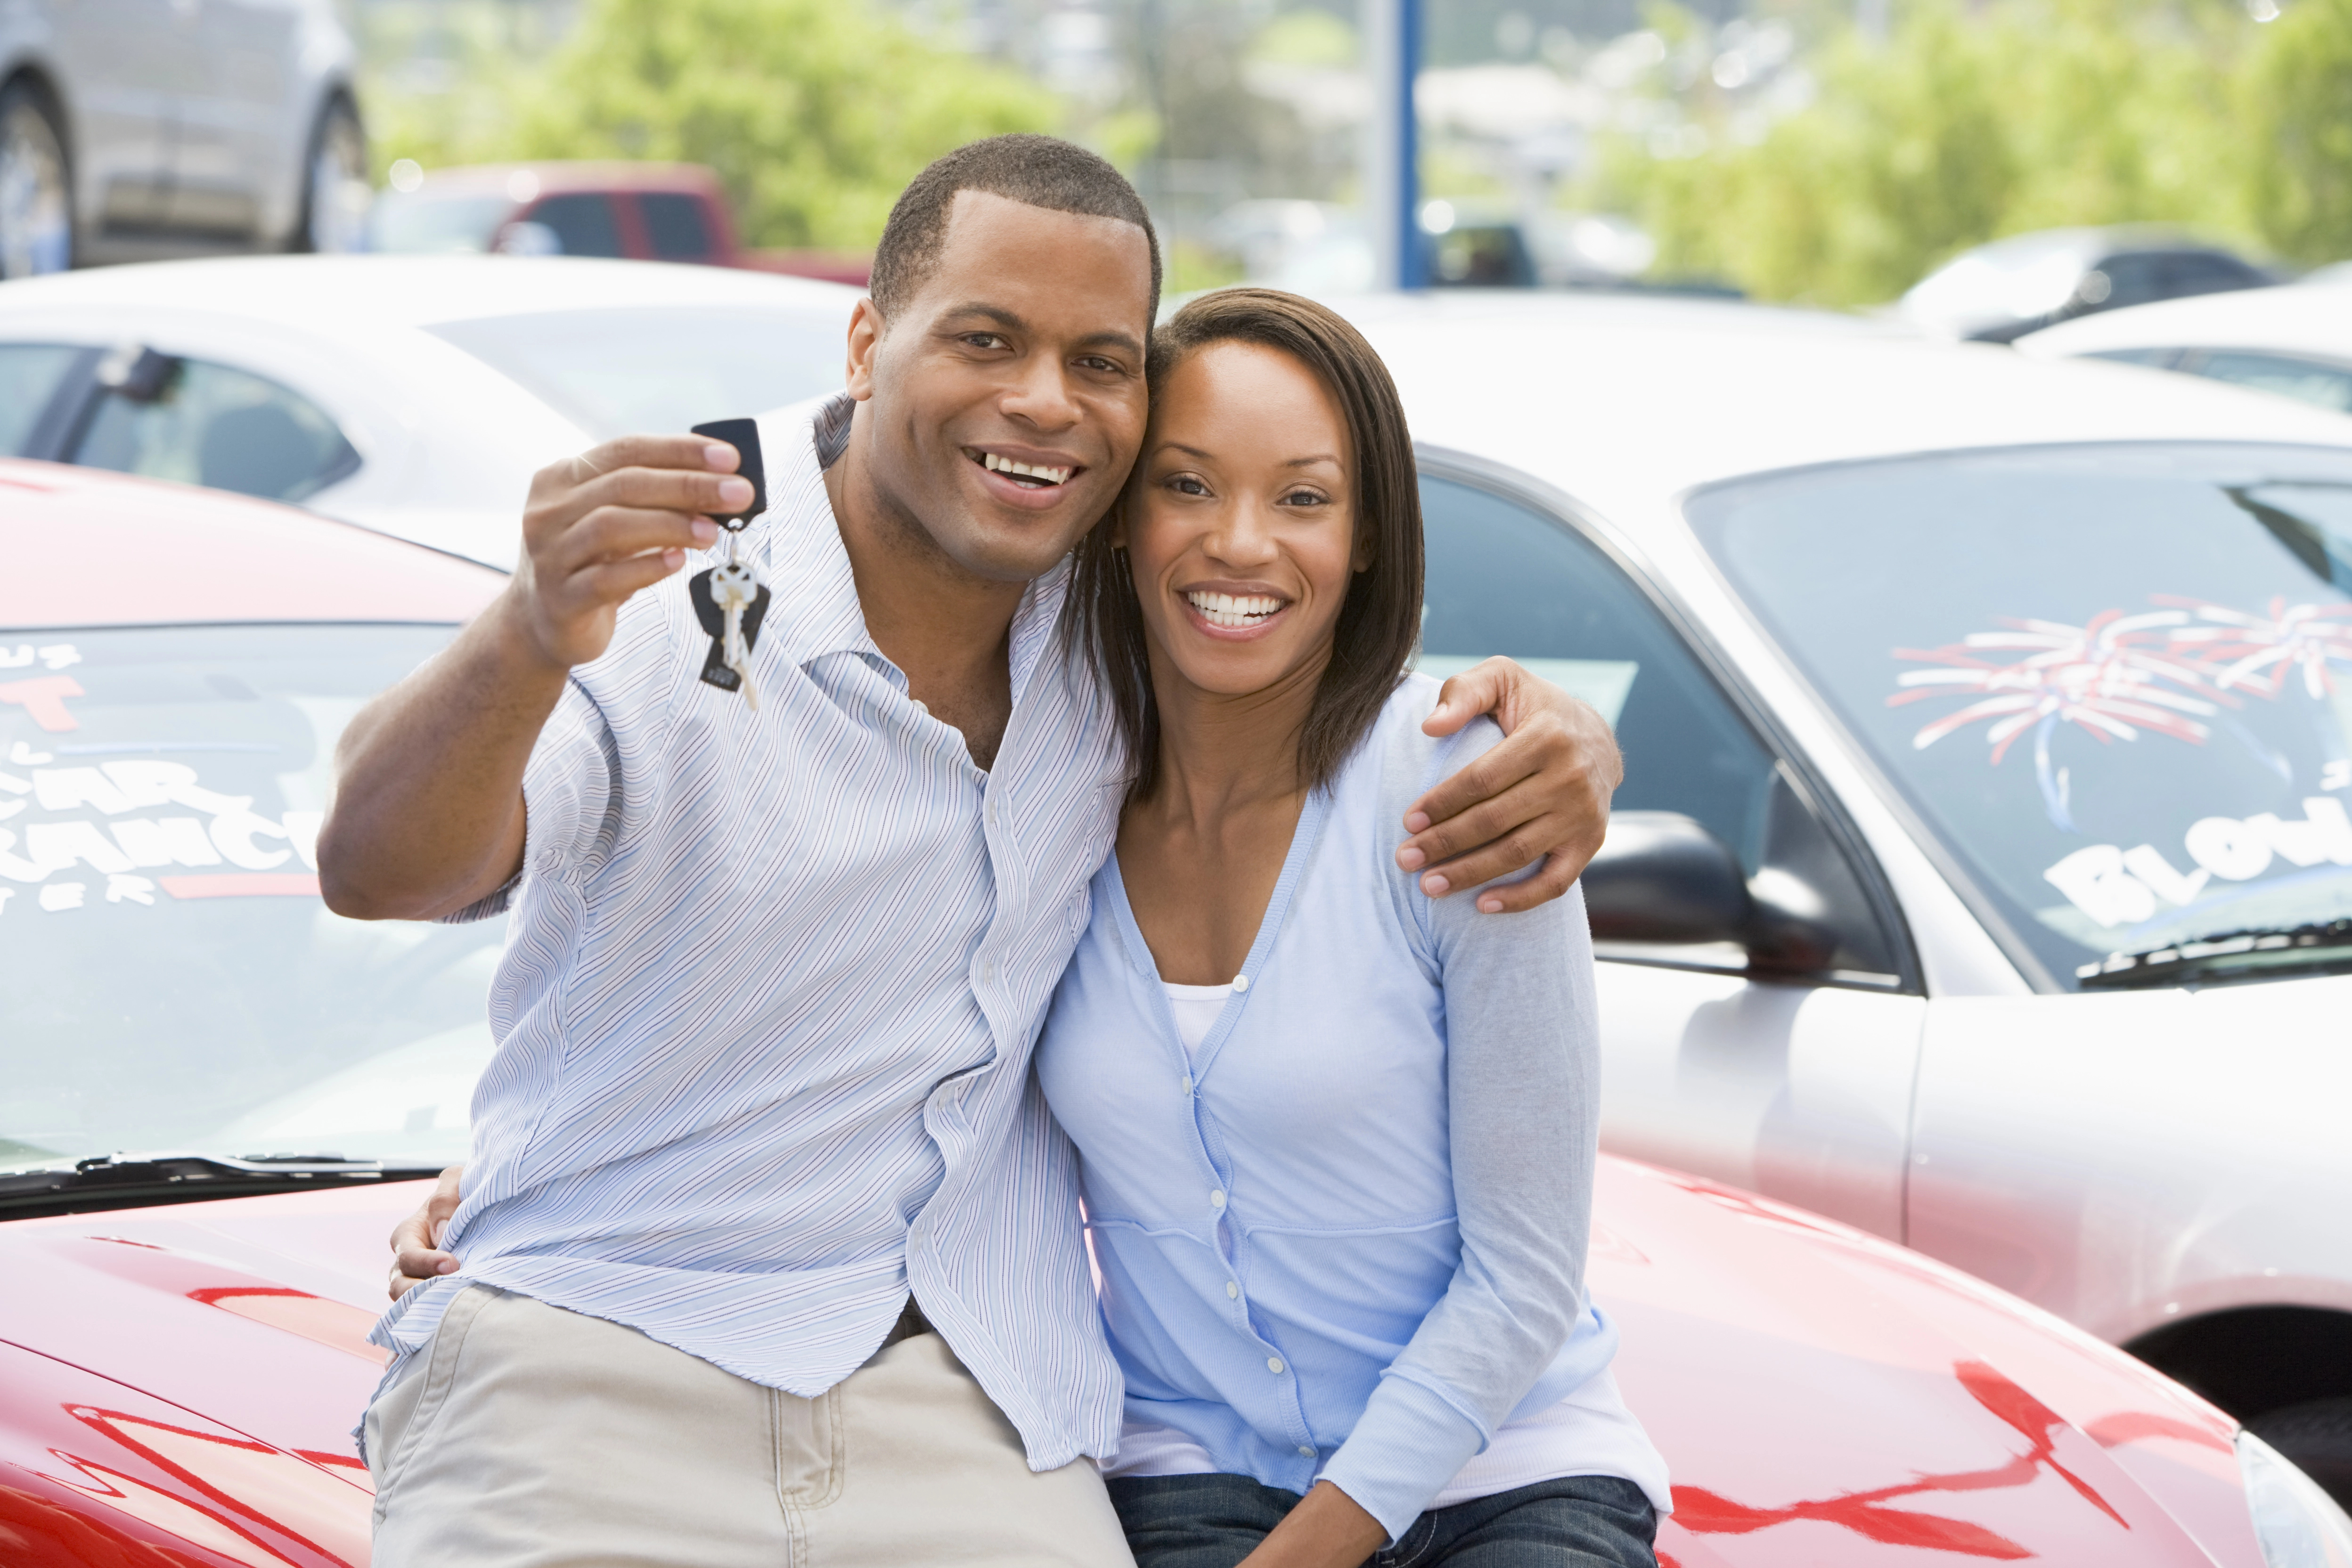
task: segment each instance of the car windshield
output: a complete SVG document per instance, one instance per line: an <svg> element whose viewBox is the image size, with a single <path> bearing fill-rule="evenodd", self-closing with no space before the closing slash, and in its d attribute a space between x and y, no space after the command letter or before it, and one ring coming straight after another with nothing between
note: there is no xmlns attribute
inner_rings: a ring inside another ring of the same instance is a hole
<svg viewBox="0 0 2352 1568"><path fill-rule="evenodd" d="M42 1165L121 1152L331 1155L431 1164L465 1157L471 1086L490 1051L484 1001L506 921L450 925L341 920L320 902L312 856L336 739L353 710L445 644L453 627L394 625L178 627L0 634L0 1168Z"/></svg>
<svg viewBox="0 0 2352 1568"><path fill-rule="evenodd" d="M488 251L500 226L516 205L502 195L407 194L388 192L378 197L371 212L371 248L384 253L480 253Z"/></svg>
<svg viewBox="0 0 2352 1568"><path fill-rule="evenodd" d="M848 309L788 310L753 308L644 307L523 314L446 323L428 329L530 390L600 440L633 432L683 432L699 422L769 410L833 390L844 382Z"/></svg>
<svg viewBox="0 0 2352 1568"><path fill-rule="evenodd" d="M2058 984L2073 985L2107 955L2242 932L2284 931L2352 916L2352 455L2309 448L2198 446L2064 448L1893 460L1740 481L1703 491L1686 505L1694 527L1734 587L1954 856L2000 923Z"/></svg>

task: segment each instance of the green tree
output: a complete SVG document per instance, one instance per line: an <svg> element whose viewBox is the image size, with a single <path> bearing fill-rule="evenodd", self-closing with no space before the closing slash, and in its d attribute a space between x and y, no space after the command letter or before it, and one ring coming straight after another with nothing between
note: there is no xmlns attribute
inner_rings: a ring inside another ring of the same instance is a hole
<svg viewBox="0 0 2352 1568"><path fill-rule="evenodd" d="M2315 264L2352 257L2352 0L2297 0L2285 14L2264 28L2246 64L2240 85L2248 201L2254 226L2279 253L2298 262Z"/></svg>
<svg viewBox="0 0 2352 1568"><path fill-rule="evenodd" d="M553 158L615 157L691 161L712 165L731 194L747 245L863 249L873 245L901 187L931 159L968 141L1003 132L1055 130L1060 114L1053 96L1014 73L935 45L856 0L592 0L576 31L559 50L518 118L512 155Z"/></svg>
<svg viewBox="0 0 2352 1568"><path fill-rule="evenodd" d="M1924 263L1985 232L1996 223L2016 178L1997 96L1976 37L1954 13L1938 5L1916 12L1892 47L1874 50L1849 35L1833 46L1822 64L1824 84L1815 105L1780 122L1757 145L1723 144L1696 157L1648 160L1625 172L1660 247L1661 271L1725 275L1762 298L1843 304L1885 299L1917 278Z"/></svg>
<svg viewBox="0 0 2352 1568"><path fill-rule="evenodd" d="M2168 221L2248 241L2264 234L2244 173L2263 158L2236 131L2234 70L2254 23L2128 0L1912 0L1883 45L1843 29L1816 55L1817 99L1748 146L1729 137L1725 116L1702 100L1685 108L1714 134L1696 158L1659 158L1630 142L1613 149L1601 194L1642 216L1660 242L1659 271L1727 276L1761 298L1849 306L1889 300L1954 252L2003 235L2063 225ZM2301 55L2274 68L2283 78L2304 71L2278 98L2309 105L2352 102L2352 78L2317 74ZM2344 139L2342 116L2294 109L2287 119ZM2352 218L2352 184L2337 184L2332 199L2339 227ZM2294 16L2321 8L2352 16L2352 0L2299 0ZM2352 180L2343 152L2320 150L2310 162ZM2321 180L2303 176L2298 192L2324 189Z"/></svg>

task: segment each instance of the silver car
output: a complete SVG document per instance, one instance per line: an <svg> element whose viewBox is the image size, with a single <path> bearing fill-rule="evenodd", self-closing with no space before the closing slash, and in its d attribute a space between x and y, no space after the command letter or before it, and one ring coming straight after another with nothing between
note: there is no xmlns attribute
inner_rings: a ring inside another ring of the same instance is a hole
<svg viewBox="0 0 2352 1568"><path fill-rule="evenodd" d="M2223 386L2100 363L2041 364L1991 345L1871 341L1853 330L1741 307L1463 296L1349 306L1398 376L1419 442L1429 555L1424 669L1507 653L1586 695L1616 722L1629 763L1607 848L1584 879L1601 957L1604 1148L1752 1188L1908 1243L2137 1352L2239 1415L2343 1496L2352 1496L2352 419Z"/></svg>
<svg viewBox="0 0 2352 1568"><path fill-rule="evenodd" d="M362 247L369 198L364 142L352 88L354 47L331 0L14 0L0 6L0 279L66 269L68 266L243 250L346 251Z"/></svg>

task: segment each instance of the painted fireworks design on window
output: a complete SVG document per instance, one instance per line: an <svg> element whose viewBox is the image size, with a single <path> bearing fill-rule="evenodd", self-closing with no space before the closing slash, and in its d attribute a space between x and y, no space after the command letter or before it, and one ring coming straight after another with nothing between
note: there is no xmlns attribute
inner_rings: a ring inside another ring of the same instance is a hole
<svg viewBox="0 0 2352 1568"><path fill-rule="evenodd" d="M2156 595L2144 614L2106 609L2081 626L2041 620L2001 618L1995 627L1933 649L1895 648L1894 658L1920 667L1901 671L1890 708L1953 696L1970 700L1918 728L1911 741L1919 751L1981 724L1990 763L1998 765L2020 741L2032 736L2037 775L2053 823L2072 833L2067 770L2053 763L2050 742L2061 725L2070 725L2105 742L2136 742L2144 732L2201 746L2218 725L2229 728L2273 770L2284 762L2227 715L2252 696L2275 700L2297 686L2313 700L2330 698L2343 671L2352 670L2352 604L2288 604L2281 597L2257 614L2181 595Z"/></svg>

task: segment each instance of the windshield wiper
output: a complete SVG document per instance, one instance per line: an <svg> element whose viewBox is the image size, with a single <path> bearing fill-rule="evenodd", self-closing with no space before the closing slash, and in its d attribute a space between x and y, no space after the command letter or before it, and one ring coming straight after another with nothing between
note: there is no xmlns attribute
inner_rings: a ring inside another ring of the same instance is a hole
<svg viewBox="0 0 2352 1568"><path fill-rule="evenodd" d="M2268 978L2284 973L2314 973L2352 971L2352 918L2286 927L2248 930L2170 943L2135 952L2119 952L2075 971L2083 989L2147 987Z"/></svg>
<svg viewBox="0 0 2352 1568"><path fill-rule="evenodd" d="M398 1162L345 1160L337 1155L267 1155L238 1158L210 1154L167 1152L88 1157L70 1165L0 1173L0 1219L89 1212L437 1176L439 1167Z"/></svg>

